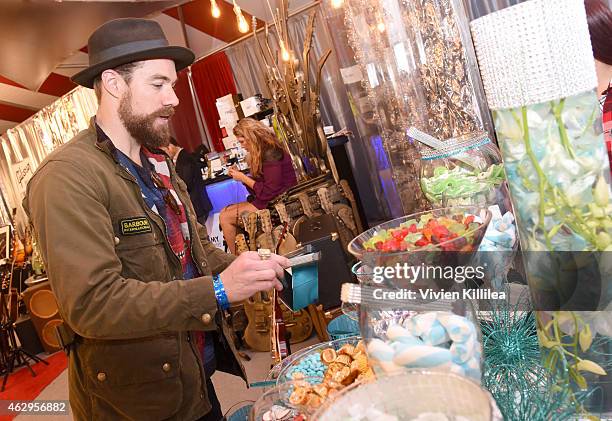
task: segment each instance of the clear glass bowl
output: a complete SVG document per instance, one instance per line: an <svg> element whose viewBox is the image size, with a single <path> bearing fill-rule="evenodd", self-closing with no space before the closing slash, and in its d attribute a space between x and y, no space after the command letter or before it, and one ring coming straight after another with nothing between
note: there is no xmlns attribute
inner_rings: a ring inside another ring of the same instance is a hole
<svg viewBox="0 0 612 421"><path fill-rule="evenodd" d="M440 414L427 419L444 419L453 420L466 419L472 421L502 421L503 419L492 396L483 388L468 379L453 374L416 370L412 370L401 374L382 378L372 383L350 387L344 390L332 401L324 403L312 418L318 421L359 420L413 420L425 414Z"/></svg>
<svg viewBox="0 0 612 421"><path fill-rule="evenodd" d="M394 266L398 263L404 263L418 265L423 263L434 264L457 265L470 259L473 253L478 249L492 216L490 211L483 207L473 206L441 208L413 214L392 220L365 231L350 242L347 250L369 267L373 268L377 267ZM368 250L367 245L370 240L391 229L395 229L429 215L435 218L462 218L473 215L475 221L481 224L477 227L467 230L457 237L440 243L414 247L407 250L386 252L381 250ZM444 251L457 251L460 253L444 253ZM360 283L364 282L360 278Z"/></svg>
<svg viewBox="0 0 612 421"><path fill-rule="evenodd" d="M322 379L306 378L305 379L286 382L278 385L264 392L254 404L249 414L249 421L262 421L288 419L293 419L301 415L306 420L319 408L323 401L314 399L303 398L298 401L292 395L296 389L300 389L308 388L310 384L322 381ZM271 416L272 412L276 414L275 417Z"/></svg>
<svg viewBox="0 0 612 421"><path fill-rule="evenodd" d="M361 340L361 336L355 336L346 338L316 344L301 350L297 353L292 355L290 361L282 366L277 377L276 378L277 384L293 381L292 374L302 361L308 357L316 354L320 355L322 351L328 348L332 348L335 350L339 350L343 345L348 344L356 345Z"/></svg>

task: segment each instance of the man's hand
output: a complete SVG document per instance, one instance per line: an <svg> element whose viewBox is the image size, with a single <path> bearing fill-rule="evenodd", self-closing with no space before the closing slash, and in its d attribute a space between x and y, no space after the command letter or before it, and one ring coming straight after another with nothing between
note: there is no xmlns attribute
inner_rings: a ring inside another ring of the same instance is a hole
<svg viewBox="0 0 612 421"><path fill-rule="evenodd" d="M289 262L287 258L274 254L267 260L262 260L257 252L251 251L241 253L220 275L221 280L230 303L235 303L241 301L250 297L257 292L268 290L274 287L279 291L282 290L282 285L279 280L284 277L284 268L289 266Z"/></svg>

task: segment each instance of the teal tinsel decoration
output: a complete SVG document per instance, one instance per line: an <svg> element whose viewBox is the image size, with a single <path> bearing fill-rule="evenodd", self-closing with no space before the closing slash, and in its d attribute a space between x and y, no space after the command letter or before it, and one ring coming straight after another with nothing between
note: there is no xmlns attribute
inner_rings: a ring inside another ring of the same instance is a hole
<svg viewBox="0 0 612 421"><path fill-rule="evenodd" d="M506 301L494 306L489 317L481 322L484 358L483 384L493 395L506 421L561 421L575 419L574 407L570 402L570 391L557 385L551 373L543 367L539 347L534 313L525 310L529 300L521 296L518 303L512 306Z"/></svg>

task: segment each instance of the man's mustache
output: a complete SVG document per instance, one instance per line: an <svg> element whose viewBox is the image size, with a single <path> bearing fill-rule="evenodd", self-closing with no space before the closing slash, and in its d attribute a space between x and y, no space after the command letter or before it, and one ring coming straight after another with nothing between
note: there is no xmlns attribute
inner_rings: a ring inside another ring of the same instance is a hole
<svg viewBox="0 0 612 421"><path fill-rule="evenodd" d="M155 112L150 115L152 118L163 117L171 117L175 114L175 110L174 107L165 107Z"/></svg>

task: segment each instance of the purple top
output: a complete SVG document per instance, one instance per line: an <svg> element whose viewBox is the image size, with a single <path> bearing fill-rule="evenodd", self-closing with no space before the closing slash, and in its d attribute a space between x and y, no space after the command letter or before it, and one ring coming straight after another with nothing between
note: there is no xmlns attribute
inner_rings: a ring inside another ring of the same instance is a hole
<svg viewBox="0 0 612 421"><path fill-rule="evenodd" d="M297 184L297 179L292 164L291 159L288 153L283 152L281 159L268 159L263 161L262 168L262 174L258 177L254 178L255 182L252 191L255 197L252 203L257 209L265 209L270 201Z"/></svg>

